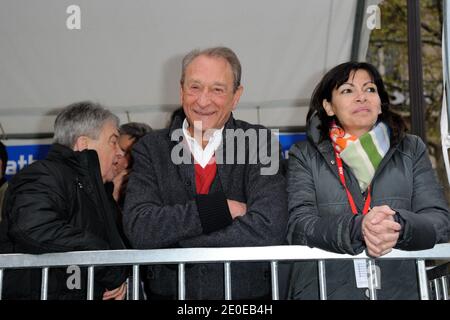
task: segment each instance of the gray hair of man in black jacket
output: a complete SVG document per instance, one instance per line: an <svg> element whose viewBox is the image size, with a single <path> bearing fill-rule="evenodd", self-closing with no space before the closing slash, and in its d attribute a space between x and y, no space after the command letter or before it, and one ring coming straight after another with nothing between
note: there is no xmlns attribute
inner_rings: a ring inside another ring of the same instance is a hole
<svg viewBox="0 0 450 320"><path fill-rule="evenodd" d="M86 136L93 139L97 139L98 138L103 127L106 122L112 122L117 128L119 125L119 121L118 117L98 103L94 103L89 101L84 101L71 104L66 107L58 114L54 124L54 142L68 147L73 149L77 139L81 136Z"/></svg>
<svg viewBox="0 0 450 320"><path fill-rule="evenodd" d="M95 103L85 101L72 104L63 109L58 115L55 121L55 125L54 142L70 148L75 151L82 151L86 149L96 150L98 156L102 178L104 182L112 181L115 175L114 167L120 156L123 156L123 152L120 148L118 143L119 135L118 127L119 123L118 117L111 112L100 105Z"/></svg>

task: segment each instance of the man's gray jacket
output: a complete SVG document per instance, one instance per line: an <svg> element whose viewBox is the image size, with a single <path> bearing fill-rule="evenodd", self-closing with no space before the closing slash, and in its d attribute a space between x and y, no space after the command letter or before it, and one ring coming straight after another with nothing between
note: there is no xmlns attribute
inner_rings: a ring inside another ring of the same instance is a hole
<svg viewBox="0 0 450 320"><path fill-rule="evenodd" d="M221 164L217 159L217 173L208 195L197 195L192 158L183 140L181 128L183 119L176 117L170 128L153 132L142 138L134 147L132 153L134 164L129 180L124 209L124 225L125 231L133 247L141 249L150 248L226 247L281 245L285 239L287 220L287 199L285 187L285 180L282 170L278 170L280 152L276 149L276 163L262 164L256 153L268 155L272 149L266 142L272 140L266 130L257 142L248 137L254 133L259 136L259 130L266 128L235 120L231 115L223 131L223 143L216 152L216 160L221 153L234 164ZM232 299L249 299L270 295L270 278L269 263L231 263ZM223 264L186 265L186 299L224 299L224 287ZM150 266L147 275L150 294L174 299L177 295L177 267L172 265ZM244 216L232 220L228 210L226 199L235 200L247 204L247 211ZM241 129L248 134L247 138L232 138L228 129ZM276 165L276 173L271 175L261 175L261 168ZM179 163L179 157L183 157L188 163ZM240 147L245 139L245 149Z"/></svg>

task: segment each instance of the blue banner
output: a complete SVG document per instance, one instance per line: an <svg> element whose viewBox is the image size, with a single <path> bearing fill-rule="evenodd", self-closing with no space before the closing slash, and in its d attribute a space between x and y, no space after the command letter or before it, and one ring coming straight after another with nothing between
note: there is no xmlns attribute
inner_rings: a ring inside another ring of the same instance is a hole
<svg viewBox="0 0 450 320"><path fill-rule="evenodd" d="M8 155L8 159L5 176L7 180L8 180L19 171L26 166L38 160L45 158L50 148L50 144L35 144L33 145L22 145L6 146L7 151Z"/></svg>
<svg viewBox="0 0 450 320"><path fill-rule="evenodd" d="M300 141L305 141L307 137L306 138L306 133L302 132L298 132L294 133L279 133L279 140L281 145L284 158L287 159L288 157L288 152L291 146L297 142Z"/></svg>

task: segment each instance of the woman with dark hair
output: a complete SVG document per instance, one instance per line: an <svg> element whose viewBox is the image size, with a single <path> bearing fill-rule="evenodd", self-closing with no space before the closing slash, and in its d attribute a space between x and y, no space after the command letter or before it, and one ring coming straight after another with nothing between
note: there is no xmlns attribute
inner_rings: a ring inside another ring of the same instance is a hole
<svg viewBox="0 0 450 320"><path fill-rule="evenodd" d="M123 207L124 199L130 170L132 166L132 162L131 151L133 146L144 136L148 133L153 131L152 129L148 124L140 122L130 122L121 125L119 128L119 135L118 144L123 153L123 154L119 156L114 166L114 172L115 176L113 180L113 188L112 195L114 199L118 204L121 210ZM110 184L107 188L111 188Z"/></svg>
<svg viewBox="0 0 450 320"><path fill-rule="evenodd" d="M405 124L401 117L390 110L389 98L380 75L372 65L366 63L348 62L339 65L327 72L314 90L307 119L308 140L293 145L289 153L288 190L289 211L288 240L290 244L310 246L337 253L356 255L366 250L368 256L377 257L387 254L394 248L404 250L419 250L431 248L438 242L448 242L449 222L448 208L427 154L426 146L419 137L405 133ZM419 299L415 262L411 260L381 260L376 262L378 285L377 295L379 299ZM327 294L329 299L368 299L366 266L365 262L339 261L326 261ZM317 263L311 262L300 262L295 264L290 285L290 299L318 299Z"/></svg>

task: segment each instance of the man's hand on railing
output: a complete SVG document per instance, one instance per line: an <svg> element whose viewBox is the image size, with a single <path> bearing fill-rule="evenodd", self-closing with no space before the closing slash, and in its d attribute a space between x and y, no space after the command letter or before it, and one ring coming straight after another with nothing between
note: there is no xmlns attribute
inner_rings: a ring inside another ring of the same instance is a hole
<svg viewBox="0 0 450 320"><path fill-rule="evenodd" d="M247 207L245 203L240 202L233 200L231 200L227 199L227 201L230 213L233 219L237 218L237 217L245 215L247 210Z"/></svg>
<svg viewBox="0 0 450 320"><path fill-rule="evenodd" d="M122 285L115 289L111 290L106 290L103 294L103 300L124 300L126 295L127 289L126 283L125 281Z"/></svg>
<svg viewBox="0 0 450 320"><path fill-rule="evenodd" d="M362 232L367 249L367 254L373 257L378 257L389 253L396 244L399 237L399 232L401 228L400 224L394 221L395 212L388 206L384 205L372 208L364 217L362 223Z"/></svg>

